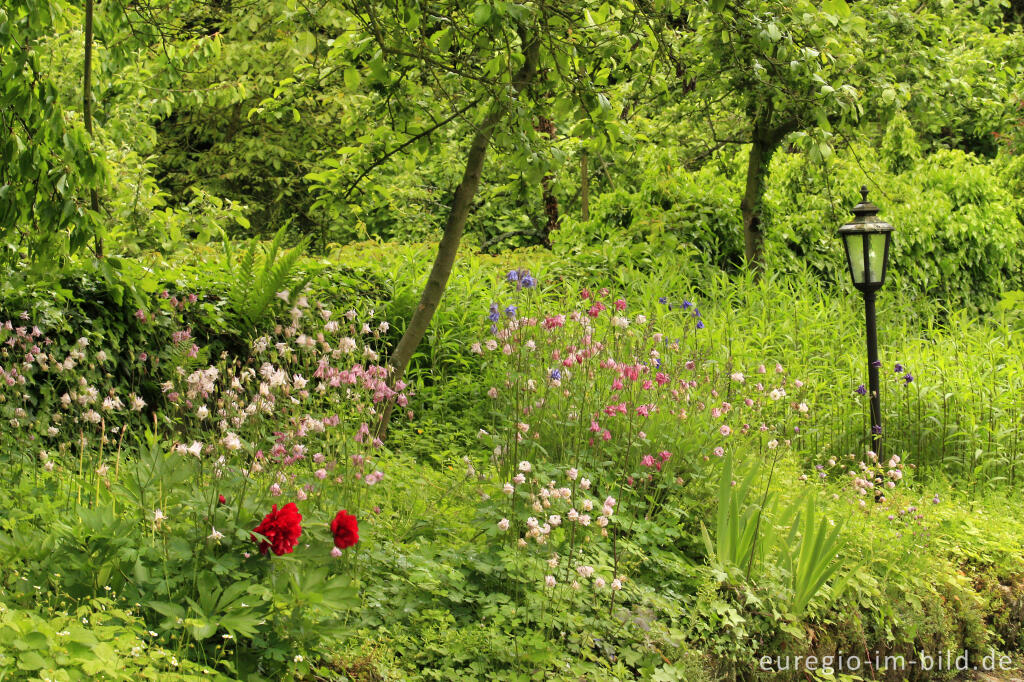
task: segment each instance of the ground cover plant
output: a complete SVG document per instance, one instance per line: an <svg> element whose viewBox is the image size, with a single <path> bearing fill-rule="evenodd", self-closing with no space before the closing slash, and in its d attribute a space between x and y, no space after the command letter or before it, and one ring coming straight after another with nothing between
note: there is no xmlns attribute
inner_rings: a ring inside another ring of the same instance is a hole
<svg viewBox="0 0 1024 682"><path fill-rule="evenodd" d="M1019 342L1015 327L962 320L954 341L928 320L899 317L899 301L881 306L900 333L883 336L883 357L901 360L884 397L887 448L880 457L868 450L857 343L838 334L858 317L856 300L812 284L626 276L618 291L549 257L527 266L465 258L467 284L453 288L459 314L440 319L429 361L450 369L441 382L424 366L395 394L384 381L390 310L403 305L399 290L324 307L311 277L303 290L281 290L245 345L198 337L189 327L225 290L182 279L178 293L160 290L133 313L145 340L124 358L122 341L72 327L45 330L18 313L5 334L5 471L12 490L4 509L5 603L12 617L81 623L85 631L53 655L51 641L27 644L12 621L4 641L11 666L26 675L118 673L108 659L81 659L81 642L110 637L89 627L100 608L141 639L122 644L142 671L244 678L294 676L527 679L541 672L558 677L689 679L769 675L757 667L763 654L827 655L864 649L909 659L950 649L1013 656L1021 644L1021 551L1019 522L998 511L1015 493L1019 414L979 398L937 399L944 384L980 382L995 397L1020 391L1020 365L1010 362L943 365L948 344L999 349ZM389 400L403 412L386 443L373 438L374 417ZM372 276L387 281L418 261L398 259ZM359 249L348 252L356 272L380 261ZM206 268L230 271L222 253L205 252ZM139 392L148 379L159 388L147 401ZM896 669L872 671L876 679L899 679Z"/></svg>
<svg viewBox="0 0 1024 682"><path fill-rule="evenodd" d="M688 0L433 0L211 2L4 0L0 15L0 680L775 680L1007 682L1024 676L1024 266L1024 27L1021 0ZM865 310L836 235L864 188L895 231L878 308L881 425L872 424L864 347Z"/></svg>

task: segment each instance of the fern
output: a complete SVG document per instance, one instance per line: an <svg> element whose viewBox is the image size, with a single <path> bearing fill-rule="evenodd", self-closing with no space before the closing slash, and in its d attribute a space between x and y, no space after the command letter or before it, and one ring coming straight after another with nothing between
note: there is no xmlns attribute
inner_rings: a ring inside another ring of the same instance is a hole
<svg viewBox="0 0 1024 682"><path fill-rule="evenodd" d="M259 243L253 240L241 255L239 262L235 263L229 242L225 239L225 251L231 280L227 297L229 309L239 323L245 326L245 331L254 332L268 317L277 292L289 290L289 301L293 299L309 281L310 277L296 278L295 270L308 244L308 238L304 238L292 249L282 250L287 224L277 232L269 245L262 249L262 255L258 257Z"/></svg>

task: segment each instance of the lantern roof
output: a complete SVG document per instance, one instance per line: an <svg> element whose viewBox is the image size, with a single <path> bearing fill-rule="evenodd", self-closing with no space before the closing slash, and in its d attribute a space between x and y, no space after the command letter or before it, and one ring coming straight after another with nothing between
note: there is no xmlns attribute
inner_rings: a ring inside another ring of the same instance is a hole
<svg viewBox="0 0 1024 682"><path fill-rule="evenodd" d="M890 232L894 230L893 226L887 222L877 217L878 207L867 199L868 190L866 186L862 186L860 191L863 199L851 210L854 216L853 220L839 228L840 236L851 233L880 232Z"/></svg>

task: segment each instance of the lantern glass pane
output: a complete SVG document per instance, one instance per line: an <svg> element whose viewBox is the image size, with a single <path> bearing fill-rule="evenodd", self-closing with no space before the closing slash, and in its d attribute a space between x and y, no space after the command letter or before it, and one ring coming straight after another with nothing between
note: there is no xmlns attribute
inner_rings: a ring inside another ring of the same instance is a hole
<svg viewBox="0 0 1024 682"><path fill-rule="evenodd" d="M845 236L847 253L849 258L852 278L855 284L859 284L864 283L865 269L863 241L861 234L847 234Z"/></svg>
<svg viewBox="0 0 1024 682"><path fill-rule="evenodd" d="M875 233L870 236L869 255L871 283L880 283L882 279L885 254L886 233Z"/></svg>

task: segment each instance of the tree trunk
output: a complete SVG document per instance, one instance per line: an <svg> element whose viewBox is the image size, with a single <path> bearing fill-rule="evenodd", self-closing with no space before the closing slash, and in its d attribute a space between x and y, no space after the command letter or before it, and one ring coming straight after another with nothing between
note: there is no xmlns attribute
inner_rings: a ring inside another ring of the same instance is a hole
<svg viewBox="0 0 1024 682"><path fill-rule="evenodd" d="M581 183L580 195L581 197L581 220L586 223L590 218L589 203L589 185L588 162L588 154L587 150L583 150L580 161Z"/></svg>
<svg viewBox="0 0 1024 682"><path fill-rule="evenodd" d="M418 305L389 362L391 369L390 381L393 388L403 378L416 348L420 343L439 304L451 272L473 200L479 185L487 149L494 131L508 111L499 101L493 101L482 123L476 132L471 143L462 180L456 190L436 256ZM540 44L536 39L528 40L524 30L519 32L524 44L524 64L511 80L516 91L520 92L527 87L534 77L537 69ZM388 401L376 426L376 438L385 439L394 401Z"/></svg>
<svg viewBox="0 0 1024 682"><path fill-rule="evenodd" d="M551 248L551 233L558 228L559 216L559 208L558 201L551 189L551 174L546 174L541 178L542 200L547 221L545 228L544 245ZM549 119L543 116L539 116L536 128L539 132L547 136L549 141L554 139L555 131L554 123Z"/></svg>
<svg viewBox="0 0 1024 682"><path fill-rule="evenodd" d="M392 370L390 378L392 387L402 379L416 349L420 343L439 304L452 270L461 238L467 221L470 208L479 184L486 154L493 131L505 114L505 110L495 103L474 136L470 147L462 180L455 192L441 241L432 267L418 305L390 359ZM376 437L384 440L394 402L388 401L376 429Z"/></svg>
<svg viewBox="0 0 1024 682"><path fill-rule="evenodd" d="M85 25L84 30L85 34L83 76L83 111L84 127L91 139L93 135L92 98L92 67L93 33L94 0L86 0L85 7ZM98 215L100 209L98 194L96 188L90 188L90 209ZM95 237L95 253L98 258L103 258L103 242L97 227L97 233Z"/></svg>
<svg viewBox="0 0 1024 682"><path fill-rule="evenodd" d="M763 234L761 229L762 217L762 204L768 167L772 154L774 150L766 146L764 140L757 134L758 130L755 126L755 134L749 154L745 190L741 205L743 221L744 253L747 263L759 269L763 267Z"/></svg>
<svg viewBox="0 0 1024 682"><path fill-rule="evenodd" d="M791 119L774 126L770 124L771 116L770 111L766 116L758 118L754 124L751 148L749 154L745 190L741 205L744 235L744 253L747 263L757 269L763 269L763 234L762 230L763 200L769 169L769 165L773 155L784 137L799 128L799 122Z"/></svg>

